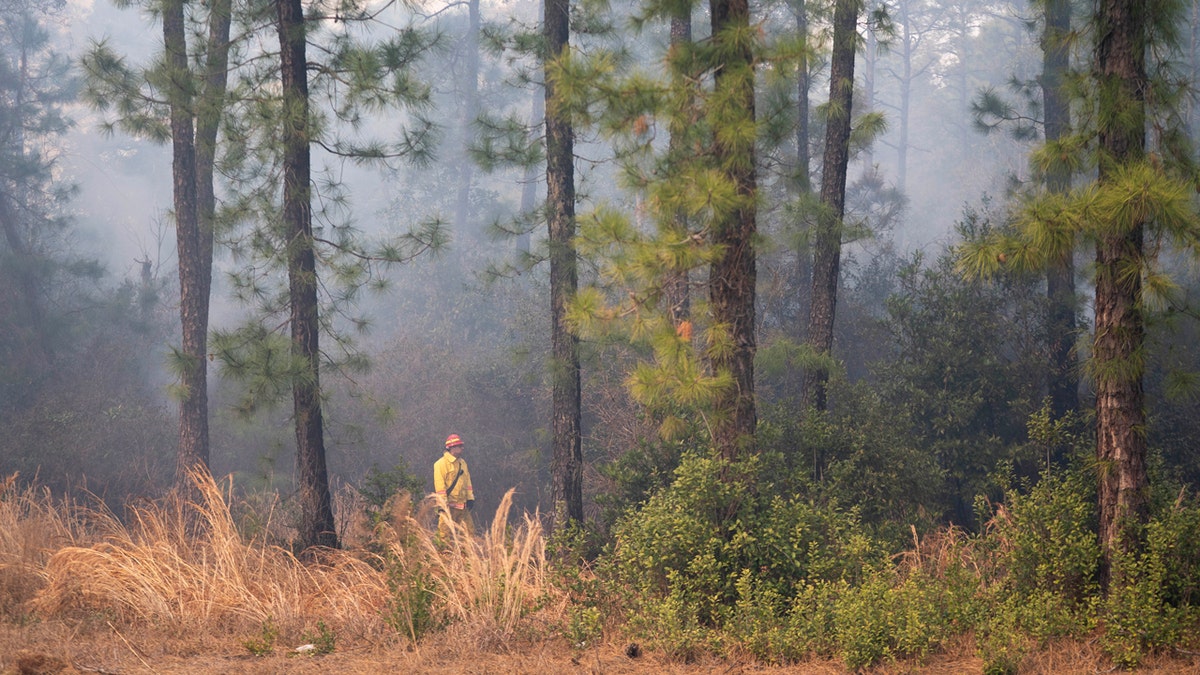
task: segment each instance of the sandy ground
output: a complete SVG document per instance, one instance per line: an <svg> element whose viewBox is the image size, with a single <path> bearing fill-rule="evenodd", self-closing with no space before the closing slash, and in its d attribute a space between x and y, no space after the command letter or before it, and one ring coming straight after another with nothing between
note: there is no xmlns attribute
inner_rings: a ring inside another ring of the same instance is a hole
<svg viewBox="0 0 1200 675"><path fill-rule="evenodd" d="M92 673L111 675L174 674L182 675L353 674L437 675L510 674L527 675L586 674L639 675L651 673L669 675L733 675L759 673L838 675L848 672L836 660L774 667L750 661L712 660L690 663L671 662L659 654L642 652L631 658L627 644L607 644L580 651L559 643L525 645L500 652L478 652L434 635L422 649L414 651L397 646L360 647L318 656L293 655L280 648L270 657L251 656L232 639L192 638L134 638L100 627L84 635L80 629L62 625L35 624L27 627L0 627L0 675L72 675ZM1054 647L1027 660L1020 672L1034 674L1091 675L1115 671L1090 644L1073 643ZM867 671L870 675L957 675L983 672L983 663L966 642L960 647L921 662L889 663ZM1177 675L1200 674L1200 655L1176 654L1152 657L1136 672Z"/></svg>

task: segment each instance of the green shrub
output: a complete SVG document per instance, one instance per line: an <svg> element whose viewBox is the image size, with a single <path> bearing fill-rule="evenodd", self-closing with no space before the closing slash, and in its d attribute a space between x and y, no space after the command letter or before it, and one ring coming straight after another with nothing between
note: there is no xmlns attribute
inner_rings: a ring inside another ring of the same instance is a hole
<svg viewBox="0 0 1200 675"><path fill-rule="evenodd" d="M813 655L821 657L832 657L838 650L837 634L835 628L836 608L838 599L848 591L850 585L844 580L805 583L798 589L786 616L786 638L779 652L779 657L786 660L798 659L805 655Z"/></svg>
<svg viewBox="0 0 1200 675"><path fill-rule="evenodd" d="M628 630L633 634L641 637L649 648L662 651L670 658L685 661L692 661L710 647L711 630L701 625L696 608L679 593L672 592L664 595L644 598L637 606L636 612L629 617Z"/></svg>
<svg viewBox="0 0 1200 675"><path fill-rule="evenodd" d="M953 574L937 579L918 568L904 575L890 564L874 570L868 578L856 585L842 585L833 605L834 643L847 668L858 669L873 665L881 661L901 657L925 657L971 626L978 611L974 598L976 586L967 575Z"/></svg>
<svg viewBox="0 0 1200 675"><path fill-rule="evenodd" d="M384 620L390 627L411 640L414 644L426 633L441 626L442 622L435 611L436 584L427 562L422 559L421 548L411 541L408 545L393 549L405 552L402 556L389 552L383 557L386 568L389 597L384 614Z"/></svg>
<svg viewBox="0 0 1200 675"><path fill-rule="evenodd" d="M1040 591L1047 591L1069 602L1083 604L1097 594L1100 551L1095 534L1095 497L1090 482L1083 473L1044 474L1041 481L1024 495L1012 488L1006 492L1006 506L997 507L988 524L984 545L994 551L997 568L996 573L1008 591L1018 596L1025 596Z"/></svg>
<svg viewBox="0 0 1200 675"><path fill-rule="evenodd" d="M887 564L886 554L864 530L854 511L758 493L754 488L762 484L761 466L776 468L775 458L758 456L733 466L721 460L689 454L682 459L673 484L652 496L642 508L623 517L614 528L615 544L604 565L615 582L631 589L631 629L649 641L657 641L670 653L689 655L705 644L719 648L736 646L769 661L795 659L810 650L806 633L817 633L814 627L791 626L789 616L796 611L796 592L816 582L842 580L852 583L870 576L871 570Z"/></svg>
<svg viewBox="0 0 1200 675"><path fill-rule="evenodd" d="M325 624L323 620L318 620L316 625L315 632L305 632L301 637L301 641L314 646L312 653L320 655L332 654L336 648L336 633Z"/></svg>
<svg viewBox="0 0 1200 675"><path fill-rule="evenodd" d="M369 469L356 489L367 505L370 512L378 518L388 501L399 492L420 496L424 489L425 483L423 478L413 474L405 459L401 457L391 469L383 470L373 465Z"/></svg>
<svg viewBox="0 0 1200 675"><path fill-rule="evenodd" d="M1112 579L1105 605L1102 646L1118 665L1133 668L1152 650L1179 644L1187 630L1196 627L1200 614L1192 602L1200 577L1200 545L1197 535L1200 530L1200 508L1182 505L1182 500L1151 521L1146 528L1145 547L1141 553L1118 555L1114 558Z"/></svg>
<svg viewBox="0 0 1200 675"><path fill-rule="evenodd" d="M241 644L249 653L255 656L268 656L273 653L275 644L279 636L279 631L273 620L269 618L262 623L260 634L243 640Z"/></svg>
<svg viewBox="0 0 1200 675"><path fill-rule="evenodd" d="M792 660L804 654L804 650L792 651L789 644L786 623L779 618L786 614L786 599L770 584L763 583L749 570L742 570L736 584L738 597L728 621L726 634L740 647L766 663Z"/></svg>
<svg viewBox="0 0 1200 675"><path fill-rule="evenodd" d="M663 597L670 592L695 605L700 622L715 627L740 597L736 585L744 570L749 570L759 584L769 584L785 599L792 597L797 583L810 578L855 578L864 567L884 558L884 554L865 533L853 511L758 494L759 468L771 462L770 458L753 457L738 465L728 465L719 459L687 454L676 471L675 483L651 497L642 508L623 517L614 528L615 544L609 566L618 579L632 586L643 596ZM671 573L681 573L674 586L670 581Z"/></svg>

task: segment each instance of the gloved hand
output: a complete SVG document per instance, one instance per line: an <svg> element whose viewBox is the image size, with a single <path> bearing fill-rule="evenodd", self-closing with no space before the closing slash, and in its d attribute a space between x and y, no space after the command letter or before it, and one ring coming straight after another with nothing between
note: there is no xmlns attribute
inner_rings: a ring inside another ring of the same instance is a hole
<svg viewBox="0 0 1200 675"><path fill-rule="evenodd" d="M469 498L466 502L466 506L467 510L473 510L474 506L474 500Z"/></svg>

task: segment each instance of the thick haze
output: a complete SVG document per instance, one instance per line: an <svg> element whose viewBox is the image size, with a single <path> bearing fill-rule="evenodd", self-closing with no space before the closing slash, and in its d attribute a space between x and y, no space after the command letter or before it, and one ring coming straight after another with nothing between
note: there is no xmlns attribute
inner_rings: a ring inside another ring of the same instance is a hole
<svg viewBox="0 0 1200 675"><path fill-rule="evenodd" d="M509 168L489 174L476 169L470 199L475 212L444 253L394 270L392 294L364 299L361 306L373 325L359 343L375 360L374 373L353 383L373 387L364 410L332 408L330 468L335 475L356 476L372 465L387 466L396 448L421 475L440 439L452 430L469 439L485 439L503 465L479 472L481 481L494 483L487 499L496 500L503 489L520 484L534 500L543 481L530 479L546 441L536 430L545 427L544 351L547 347L545 295L537 274L524 276L520 285L484 285L483 270L514 258L516 241L490 239L483 233L492 221L508 219L521 208L523 171ZM921 249L934 254L951 239L955 222L985 194L1001 198L1008 174L1023 172L1025 148L999 133L986 137L971 129L969 103L981 88L1026 75L1036 47L1012 18L992 14L987 25L972 23L956 31L939 28L924 38L910 65L907 165L903 215L883 236L902 252ZM121 134L103 135L100 115L77 104L64 169L82 190L73 203L80 249L103 260L116 281L138 279L142 261L150 260L156 277L173 287L175 275L169 148ZM438 62L418 74L434 87L435 108L427 113L443 127L444 141L432 166L388 170L354 165L314 153L314 170L329 169L348 186L354 225L369 235L395 234L428 217L452 220L462 143L459 87L465 9L429 5L428 12L447 38L447 49L433 56ZM888 131L850 165L851 184L875 166L886 188L898 188L902 54L897 37L872 60L858 58L856 106L869 99L887 119ZM75 1L59 33L61 50L77 56L94 41L106 40L133 64L144 65L161 44L161 28L135 9L118 9L106 0ZM252 466L255 460L229 456L246 444L266 458L260 465L287 462L290 431L283 422L244 429L219 407L230 403L219 390L214 396L214 470ZM528 84L518 85L509 59L481 49L479 101L484 112L528 116L536 90ZM583 134L578 145L582 214L604 201L631 202L629 196L614 190L609 167L602 163L608 152L602 139ZM245 310L231 299L221 273L232 265L229 255L218 250L211 324L213 329L227 328ZM526 22L537 12L534 3L484 3L483 21L506 27L516 12ZM382 137L395 132L405 116L385 112L365 126ZM827 96L823 70L813 82L814 106ZM787 27L787 12L778 6L770 10L771 21ZM698 38L707 32L707 18L698 14L694 22ZM163 371L152 384L161 393L172 379ZM761 214L778 219L778 204L766 204ZM337 373L322 373L327 387L337 387Z"/></svg>
<svg viewBox="0 0 1200 675"><path fill-rule="evenodd" d="M1000 196L1007 174L1024 171L1024 149L1001 133L986 137L970 128L969 99L984 85L1002 83L1030 60L1034 46L1007 22L999 22L1010 30L1004 45L1012 50L1008 55L992 53L962 80L942 76L957 63L950 44L937 62L927 52L920 57L929 62L913 86L907 180L908 211L893 235L900 250L935 249L946 241L965 204L976 204L983 194ZM165 213L171 206L170 155L166 148L118 134L108 138L98 131L98 115L81 107L72 112L77 125L70 137L72 151L66 167L83 189L76 203L81 235L94 238L95 248L116 275L129 274L145 255L170 267L172 229ZM63 48L75 55L91 41L106 39L133 62L144 61L161 43L161 29L134 9L118 9L107 0L71 0L70 25L63 27ZM890 185L895 185L899 124L895 110L896 78L890 77L900 50L893 48L876 58L876 107L887 115L888 132L876 142L871 158ZM352 167L347 169L358 225L370 233L385 230L386 191L403 188L383 186L379 171ZM487 3L482 10L487 21L504 22L512 3ZM866 64L861 54L856 67L861 85ZM851 167L851 181L865 169L861 161ZM437 114L443 121L459 114L455 109ZM814 89L814 98L824 98L823 83ZM488 185L493 189L519 190L519 186ZM443 148L442 155L453 154L453 148Z"/></svg>

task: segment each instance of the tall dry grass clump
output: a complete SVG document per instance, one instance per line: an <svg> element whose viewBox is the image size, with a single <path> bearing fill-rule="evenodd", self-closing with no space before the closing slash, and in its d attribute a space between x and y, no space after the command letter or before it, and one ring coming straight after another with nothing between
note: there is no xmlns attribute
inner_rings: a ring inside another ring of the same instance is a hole
<svg viewBox="0 0 1200 675"><path fill-rule="evenodd" d="M338 641L337 647L374 645L398 636L414 643L429 632L454 623L498 644L515 634L520 623L547 594L545 544L539 520L528 516L515 528L507 527L513 492L506 494L489 529L479 538L459 527L445 541L415 513L408 498L394 499L391 514L377 514L374 527L361 527L349 538L360 545L352 550L321 550L301 558L265 538L271 529L269 514L251 538L238 530L230 510L232 483L217 484L204 469L191 473L187 499L179 494L129 507L124 519L98 509L86 513L94 534L87 545L70 538L40 565L41 589L28 605L43 616L69 618L104 617L109 621L181 634L236 635L254 653L272 651L276 641L314 639L314 630ZM427 498L422 505L435 508L436 502Z"/></svg>
<svg viewBox="0 0 1200 675"><path fill-rule="evenodd" d="M318 621L344 635L376 636L387 628L380 615L387 600L387 584L382 572L365 558L343 551L323 551L315 562L301 562L291 552L260 539L244 540L230 515L229 498L205 470L191 472L192 499L174 496L130 508L126 523L107 513L92 514L103 535L101 542L90 546L66 546L49 558L45 568L46 586L32 604L43 615L65 615L98 611L114 612L119 620L177 630L216 632L223 630L255 631L269 624L284 633L305 631Z"/></svg>
<svg viewBox="0 0 1200 675"><path fill-rule="evenodd" d="M479 538L460 526L451 527L447 537L439 538L434 528L416 526L416 520L411 521L409 530L420 547L428 574L433 603L447 622L460 623L482 635L489 635L499 641L513 637L522 620L546 597L548 589L544 534L538 517L526 514L516 528L509 528L508 521L514 490L509 490L502 499L490 526ZM444 500L435 496L426 503L440 510L445 508ZM411 561L411 552L393 548L393 553L400 559L407 552ZM395 547L405 540L396 540Z"/></svg>
<svg viewBox="0 0 1200 675"><path fill-rule="evenodd" d="M43 584L43 568L52 552L63 546L76 543L81 535L80 523L73 517L74 509L67 499L56 500L47 489L18 485L16 473L0 482L0 614L11 619L19 619L24 605Z"/></svg>

